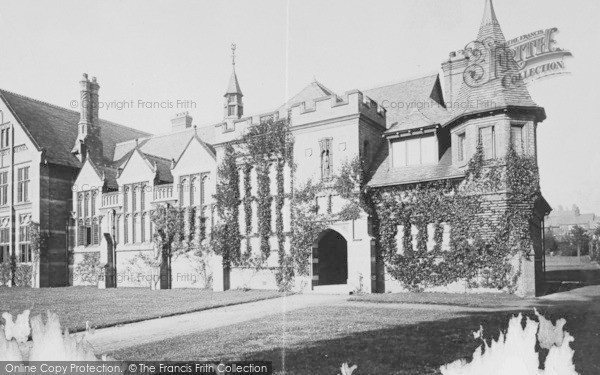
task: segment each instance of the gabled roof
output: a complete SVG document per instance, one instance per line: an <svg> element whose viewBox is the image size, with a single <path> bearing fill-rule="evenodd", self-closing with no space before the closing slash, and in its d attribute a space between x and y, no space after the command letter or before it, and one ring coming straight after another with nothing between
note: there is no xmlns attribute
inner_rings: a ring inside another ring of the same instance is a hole
<svg viewBox="0 0 600 375"><path fill-rule="evenodd" d="M283 105L278 109L279 111L286 110L296 104L304 102L310 102L318 98L320 98L336 94L319 82L315 80L305 87L291 98Z"/></svg>
<svg viewBox="0 0 600 375"><path fill-rule="evenodd" d="M179 131L161 134L137 140L140 149L143 153L153 155L170 160L179 158L183 151L183 147L187 145L192 136L197 135L214 153L214 149L211 145L215 140L216 129L214 125L210 125L196 128L192 127ZM115 162L126 159L127 155L136 147L135 139L117 144L115 149L114 158Z"/></svg>
<svg viewBox="0 0 600 375"><path fill-rule="evenodd" d="M377 157L376 165L379 165L368 183L370 187L380 187L392 185L401 185L417 183L438 180L459 178L464 177L464 172L452 164L452 149L448 148L437 164L408 166L397 168L392 166L391 156L390 158L386 146Z"/></svg>
<svg viewBox="0 0 600 375"><path fill-rule="evenodd" d="M387 127L396 130L410 129L435 124L441 124L448 120L449 113L442 104L443 102L438 74L431 75L366 90L362 90L365 95L374 100L386 109Z"/></svg>
<svg viewBox="0 0 600 375"><path fill-rule="evenodd" d="M31 136L36 144L45 150L45 155L49 163L79 168L81 164L77 158L70 153L75 143L78 132L77 124L80 118L79 112L74 111L8 91L0 89L0 97L20 123ZM135 129L100 119L101 133L103 144L103 154L106 159L112 161L116 143L135 138L148 136L150 134Z"/></svg>
<svg viewBox="0 0 600 375"><path fill-rule="evenodd" d="M142 152L139 147L134 147L134 149L129 152L124 160L125 160L119 167L120 169L125 170L131 158L134 154L138 154L144 161L147 165L150 170L154 171L159 182L168 183L173 182L173 177L171 173L171 166L173 161L171 159L167 159L153 155Z"/></svg>

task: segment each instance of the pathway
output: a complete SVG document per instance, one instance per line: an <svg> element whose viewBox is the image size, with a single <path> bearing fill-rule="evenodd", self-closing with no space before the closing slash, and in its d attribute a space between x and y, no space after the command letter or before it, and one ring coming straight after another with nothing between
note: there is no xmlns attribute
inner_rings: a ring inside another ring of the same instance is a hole
<svg viewBox="0 0 600 375"><path fill-rule="evenodd" d="M181 336L230 325L268 316L280 314L286 311L291 311L317 305L331 305L343 303L349 296L339 295L300 294L280 298L270 299L173 316L149 320L100 329L96 330L94 334L78 333L79 336L86 335L89 342L97 355L118 350L129 347Z"/></svg>

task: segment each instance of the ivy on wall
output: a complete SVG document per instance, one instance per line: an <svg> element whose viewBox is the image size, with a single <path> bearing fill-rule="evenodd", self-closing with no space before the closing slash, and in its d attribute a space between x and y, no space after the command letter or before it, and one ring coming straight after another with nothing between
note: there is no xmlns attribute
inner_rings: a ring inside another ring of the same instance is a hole
<svg viewBox="0 0 600 375"><path fill-rule="evenodd" d="M239 227L239 205L240 201L239 186L239 175L236 160L236 153L233 145L230 144L225 147L225 151L222 163L218 166L217 175L217 187L215 197L217 212L221 222L216 225L212 233L212 243L214 252L223 257L223 264L228 267L232 265L238 265L241 260L241 250L240 252L241 239Z"/></svg>
<svg viewBox="0 0 600 375"><path fill-rule="evenodd" d="M466 280L469 286L515 289L521 266L514 264L515 255L532 248L530 226L536 200L540 198L537 165L533 157L518 155L510 146L505 158L485 160L481 144L469 162L465 177L460 179L369 189L366 185L368 174L360 157L344 162L335 178L315 183L309 180L302 186L295 186L290 196L285 194L283 170L287 164L295 172L292 156L293 142L287 121L266 122L252 127L235 145L228 145L220 168L216 199L221 222L213 234L216 252L223 255L225 263L261 268L271 253L270 238L276 235L280 269L275 276L281 289L290 289L295 276L310 274L310 258L315 238L334 222L359 219L363 215L368 215L376 240L378 261L385 262L389 274L410 290L419 291L429 287L446 285L459 280ZM283 209L286 198L291 198L291 215L290 252L285 251L286 234L283 227ZM254 216L258 217L258 235L260 239L260 256L254 260L250 243ZM246 253L240 255L239 205L244 206ZM257 170L257 196L251 196L251 169ZM240 162L245 186L243 200L239 195L239 166ZM333 207L332 195L341 198L346 203L336 213ZM271 165L275 165L276 191L271 191ZM272 228L271 205L275 200L275 228ZM445 228L450 228L448 246L443 246ZM318 197L326 197L325 207L318 207ZM402 236L402 252L398 248L398 236Z"/></svg>
<svg viewBox="0 0 600 375"><path fill-rule="evenodd" d="M464 181L439 181L411 186L376 189L370 192L374 207L373 213L382 253L390 274L410 290L418 291L428 287L446 285L459 280L466 280L471 287L478 286L511 290L515 288L521 270L512 263L518 253L532 249L530 222L533 218L535 200L539 199L539 187L537 165L532 157L519 155L510 147L505 158L485 161L480 146L470 162ZM443 224L450 226L449 250L445 251L442 247L444 229ZM397 248L398 226L403 228L403 251L399 252ZM433 225L433 239L436 245L428 246L428 224Z"/></svg>

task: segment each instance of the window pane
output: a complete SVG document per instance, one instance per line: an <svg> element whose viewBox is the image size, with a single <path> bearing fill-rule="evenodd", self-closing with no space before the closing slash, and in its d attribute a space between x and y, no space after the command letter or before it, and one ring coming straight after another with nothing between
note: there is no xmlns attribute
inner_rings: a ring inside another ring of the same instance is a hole
<svg viewBox="0 0 600 375"><path fill-rule="evenodd" d="M518 125L515 125L511 126L511 140L513 148L518 154L523 154L524 149L523 134L523 127Z"/></svg>
<svg viewBox="0 0 600 375"><path fill-rule="evenodd" d="M463 161L465 158L465 146L466 134L464 133L458 135L458 146L457 144L458 150L458 159L459 161Z"/></svg>
<svg viewBox="0 0 600 375"><path fill-rule="evenodd" d="M405 141L407 150L407 165L416 165L420 164L421 160L420 155L420 139L416 138L418 139L413 139Z"/></svg>
<svg viewBox="0 0 600 375"><path fill-rule="evenodd" d="M431 137L426 137L421 139L421 152L422 164L432 164L438 162L438 152L437 147L434 136L429 136Z"/></svg>
<svg viewBox="0 0 600 375"><path fill-rule="evenodd" d="M405 142L401 141L394 141L396 142L392 142L392 151L393 165L394 167L398 167L405 166L406 164L406 146Z"/></svg>
<svg viewBox="0 0 600 375"><path fill-rule="evenodd" d="M495 157L494 140L494 126L489 126L491 127L479 128L480 140L483 148L484 158L486 159L490 159Z"/></svg>

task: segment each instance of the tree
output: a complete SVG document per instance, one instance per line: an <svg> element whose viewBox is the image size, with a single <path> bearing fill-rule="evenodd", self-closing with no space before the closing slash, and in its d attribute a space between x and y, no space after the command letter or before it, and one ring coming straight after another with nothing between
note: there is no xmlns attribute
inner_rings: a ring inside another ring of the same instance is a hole
<svg viewBox="0 0 600 375"><path fill-rule="evenodd" d="M556 253L558 250L558 242L555 235L551 228L547 229L544 238L544 248L546 253Z"/></svg>
<svg viewBox="0 0 600 375"><path fill-rule="evenodd" d="M43 250L46 249L50 234L49 232L42 231L39 224L35 222L31 222L29 227L30 235L30 246L31 248L33 265L32 270L32 286L34 287L38 286L39 268L40 260L40 256Z"/></svg>
<svg viewBox="0 0 600 375"><path fill-rule="evenodd" d="M577 256L588 254L590 237L586 230L580 226L576 225L568 232L568 239L571 250L572 256L576 252Z"/></svg>
<svg viewBox="0 0 600 375"><path fill-rule="evenodd" d="M152 221L155 227L154 238L154 246L155 250L154 259L155 261L154 266L159 269L160 285L160 289L171 289L171 264L172 256L182 249L181 240L183 237L183 227L184 227L182 210L176 208L171 206L159 206L154 212L152 216Z"/></svg>

